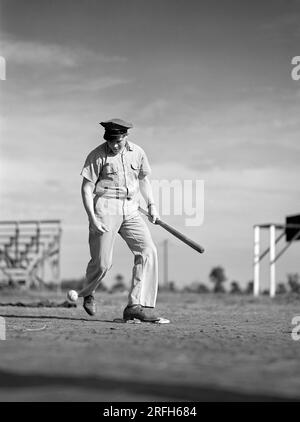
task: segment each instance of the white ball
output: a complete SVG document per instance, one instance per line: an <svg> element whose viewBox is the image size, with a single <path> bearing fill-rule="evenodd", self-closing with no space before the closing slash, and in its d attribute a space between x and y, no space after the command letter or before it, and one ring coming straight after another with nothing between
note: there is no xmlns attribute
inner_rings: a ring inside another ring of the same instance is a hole
<svg viewBox="0 0 300 422"><path fill-rule="evenodd" d="M78 293L74 290L70 290L69 292L68 290L67 297L68 299L73 302L76 302L78 298Z"/></svg>

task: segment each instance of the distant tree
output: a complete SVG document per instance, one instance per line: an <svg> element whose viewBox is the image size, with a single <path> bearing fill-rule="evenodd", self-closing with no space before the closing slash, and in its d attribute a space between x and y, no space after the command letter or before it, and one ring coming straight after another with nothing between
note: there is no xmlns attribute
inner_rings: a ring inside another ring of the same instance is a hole
<svg viewBox="0 0 300 422"><path fill-rule="evenodd" d="M64 290L68 290L73 289L79 291L82 289L86 281L85 277L80 277L82 278L74 279L63 279L61 283L61 289Z"/></svg>
<svg viewBox="0 0 300 422"><path fill-rule="evenodd" d="M165 291L168 292L176 292L178 290L174 281L168 281L168 283L167 284L163 283L158 285L158 290L161 292Z"/></svg>
<svg viewBox="0 0 300 422"><path fill-rule="evenodd" d="M197 292L201 294L205 293L209 293L210 291L209 289L205 284L201 283L198 285L198 289Z"/></svg>
<svg viewBox="0 0 300 422"><path fill-rule="evenodd" d="M242 292L241 288L240 287L238 282L236 281L232 281L231 284L230 294L241 294Z"/></svg>
<svg viewBox="0 0 300 422"><path fill-rule="evenodd" d="M170 292L174 292L178 290L177 289L174 281L169 281L168 285L168 289Z"/></svg>
<svg viewBox="0 0 300 422"><path fill-rule="evenodd" d="M120 274L117 274L115 277L115 282L111 288L111 290L110 288L111 293L118 292L123 292L127 290L126 284L125 284L124 280L124 276Z"/></svg>
<svg viewBox="0 0 300 422"><path fill-rule="evenodd" d="M213 291L216 293L224 293L225 291L223 284L227 279L227 278L225 275L225 271L223 267L219 266L217 266L212 269L209 275L209 278L212 283L214 283L214 287Z"/></svg>
<svg viewBox="0 0 300 422"><path fill-rule="evenodd" d="M288 284L291 290L291 292L296 293L300 293L300 283L299 281L300 277L298 273L289 273L288 275L287 273Z"/></svg>
<svg viewBox="0 0 300 422"><path fill-rule="evenodd" d="M208 287L205 284L195 281L193 282L187 286L185 286L183 290L184 292L199 293L208 293L209 291Z"/></svg>
<svg viewBox="0 0 300 422"><path fill-rule="evenodd" d="M65 291L66 290L75 289L73 290L80 291L86 284L86 278L84 277L80 277L82 278L74 279L63 279L60 285L61 290ZM101 282L97 289L99 291L105 291L107 290L106 286L102 283Z"/></svg>
<svg viewBox="0 0 300 422"><path fill-rule="evenodd" d="M98 285L97 290L98 291L100 291L105 292L103 291L108 291L108 289L104 283L100 283L100 285Z"/></svg>
<svg viewBox="0 0 300 422"><path fill-rule="evenodd" d="M267 289L265 289L262 291L262 295L269 295L270 293L271 292Z"/></svg>
<svg viewBox="0 0 300 422"><path fill-rule="evenodd" d="M253 294L253 288L254 284L252 280L250 281L249 281L246 287L245 292L247 294Z"/></svg>
<svg viewBox="0 0 300 422"><path fill-rule="evenodd" d="M287 289L285 284L283 283L278 283L278 285L276 291L277 294L285 294L287 293Z"/></svg>

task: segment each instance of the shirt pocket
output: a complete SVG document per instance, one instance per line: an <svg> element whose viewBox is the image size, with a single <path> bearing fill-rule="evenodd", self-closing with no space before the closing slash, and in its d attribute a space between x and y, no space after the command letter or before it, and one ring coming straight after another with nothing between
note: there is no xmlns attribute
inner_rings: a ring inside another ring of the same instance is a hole
<svg viewBox="0 0 300 422"><path fill-rule="evenodd" d="M140 166L139 163L135 162L133 163L131 163L130 168L131 166L131 171L134 177L137 178L138 178L140 170Z"/></svg>
<svg viewBox="0 0 300 422"><path fill-rule="evenodd" d="M104 165L103 170L103 174L107 175L114 174L118 173L118 169L116 165L112 163L108 163Z"/></svg>
<svg viewBox="0 0 300 422"><path fill-rule="evenodd" d="M104 165L101 175L100 180L104 182L105 186L110 186L117 185L119 181L119 175L118 168L115 164L109 163L108 163Z"/></svg>

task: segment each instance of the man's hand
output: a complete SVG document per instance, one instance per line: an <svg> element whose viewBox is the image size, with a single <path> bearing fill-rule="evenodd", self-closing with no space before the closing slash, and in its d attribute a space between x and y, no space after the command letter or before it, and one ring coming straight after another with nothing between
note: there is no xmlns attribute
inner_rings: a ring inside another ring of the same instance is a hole
<svg viewBox="0 0 300 422"><path fill-rule="evenodd" d="M160 218L160 217L157 210L155 205L153 204L152 204L148 206L149 221L155 224L155 221Z"/></svg>
<svg viewBox="0 0 300 422"><path fill-rule="evenodd" d="M158 218L159 220L159 215L157 211L155 206L154 201L151 183L150 182L147 176L146 176L139 180L139 184L141 193L145 201L148 205L147 211L148 211L149 216L148 218L150 222L155 223Z"/></svg>
<svg viewBox="0 0 300 422"><path fill-rule="evenodd" d="M81 190L83 203L89 219L89 227L90 231L95 233L102 234L110 230L95 216L94 210L93 197L94 183L85 178L83 178L82 186Z"/></svg>
<svg viewBox="0 0 300 422"><path fill-rule="evenodd" d="M101 223L102 222L95 219L90 219L90 231L93 232L100 234L102 234L109 231L108 227L104 225L105 224Z"/></svg>

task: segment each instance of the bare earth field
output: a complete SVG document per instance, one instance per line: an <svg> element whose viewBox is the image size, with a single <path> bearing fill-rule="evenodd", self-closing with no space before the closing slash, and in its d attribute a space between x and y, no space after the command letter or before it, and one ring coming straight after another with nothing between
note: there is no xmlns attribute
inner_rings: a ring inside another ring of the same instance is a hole
<svg viewBox="0 0 300 422"><path fill-rule="evenodd" d="M113 323L113 319L121 317L123 308L126 304L126 295L102 293L97 295L98 315L93 318L89 317L81 307L81 298L77 308L34 308L7 306L0 306L0 315L5 317L7 329L6 341L0 341L0 401L88 401L107 402L130 401L266 401L300 399L300 341L292 341L291 334L293 317L300 314L300 299L279 297L272 301L267 297L255 299L250 296L242 296L181 293L159 293L157 308L161 316L172 320L169 325ZM0 291L0 302L36 302L45 297L45 293L4 292ZM46 297L59 303L65 300L64 294L48 293Z"/></svg>

